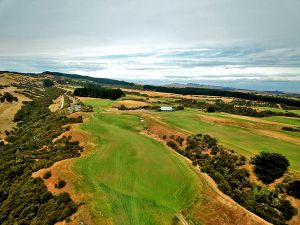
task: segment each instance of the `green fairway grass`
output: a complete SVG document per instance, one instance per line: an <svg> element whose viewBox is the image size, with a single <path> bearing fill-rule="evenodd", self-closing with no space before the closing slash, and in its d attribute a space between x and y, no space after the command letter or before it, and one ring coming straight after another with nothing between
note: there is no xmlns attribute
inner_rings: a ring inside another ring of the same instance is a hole
<svg viewBox="0 0 300 225"><path fill-rule="evenodd" d="M266 120L271 121L277 122L284 123L288 125L296 126L300 126L300 118L296 118L284 117L268 117L270 118L266 118Z"/></svg>
<svg viewBox="0 0 300 225"><path fill-rule="evenodd" d="M88 98L84 100L83 99L84 104L90 106L92 106L95 113L96 112L102 112L107 108L111 107L111 106L113 102L113 101L108 99L92 98Z"/></svg>
<svg viewBox="0 0 300 225"><path fill-rule="evenodd" d="M192 134L199 134L197 133L209 134L219 140L221 144L230 149L232 149L248 157L250 157L262 151L266 151L277 152L287 156L291 164L291 168L300 171L300 146L296 144L282 140L258 134L254 130L230 125L224 124L212 124L207 122L203 119L200 119L197 115L201 113L199 111L191 109L187 109L183 111L157 113L153 113L157 116L164 122L175 128L180 129Z"/></svg>
<svg viewBox="0 0 300 225"><path fill-rule="evenodd" d="M73 166L74 171L81 177L80 181L75 183L75 190L81 193L88 193L91 197L91 209L95 218L109 218L113 224L120 225L133 225L170 224L176 213L182 209L198 196L201 191L201 182L185 160L181 158L160 143L138 132L144 127L139 117L131 115L106 114L101 113L99 114L94 114L89 121L82 124L81 129L90 133L93 137L96 144L96 149L89 155L78 159Z"/></svg>

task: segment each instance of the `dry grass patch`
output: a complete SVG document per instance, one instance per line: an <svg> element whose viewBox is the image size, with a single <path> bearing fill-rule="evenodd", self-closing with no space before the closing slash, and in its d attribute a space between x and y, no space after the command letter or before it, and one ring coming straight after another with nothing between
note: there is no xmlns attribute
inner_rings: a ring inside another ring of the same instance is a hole
<svg viewBox="0 0 300 225"><path fill-rule="evenodd" d="M17 111L22 108L23 103L21 102L25 101L29 101L30 99L23 95L16 92L18 89L14 87L6 87L8 88L0 89L0 93L3 94L4 92L8 92L12 94L14 96L18 98L18 102L12 101L14 102L10 103L6 101L2 103L1 101L0 106L0 122L1 120L0 127L0 138L5 138L6 136L4 132L6 130L10 131L13 127L15 125L13 121L13 119Z"/></svg>
<svg viewBox="0 0 300 225"><path fill-rule="evenodd" d="M117 101L113 104L114 105L112 106L117 108L121 106L122 105L123 105L128 109L135 109L151 105L147 102L138 101L132 100L119 100L121 101Z"/></svg>
<svg viewBox="0 0 300 225"><path fill-rule="evenodd" d="M62 104L62 98L64 97L60 96L52 102L54 103L50 105L49 108L51 112L55 112L55 111L59 110Z"/></svg>

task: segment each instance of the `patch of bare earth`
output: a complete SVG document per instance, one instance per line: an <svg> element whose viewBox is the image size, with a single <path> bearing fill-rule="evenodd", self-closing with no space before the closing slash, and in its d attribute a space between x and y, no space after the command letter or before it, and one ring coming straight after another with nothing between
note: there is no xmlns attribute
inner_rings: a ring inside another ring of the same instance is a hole
<svg viewBox="0 0 300 225"><path fill-rule="evenodd" d="M211 177L204 173L200 172L199 168L197 168L191 165L191 161L174 151L179 156L183 158L189 162L191 167L198 175L201 180L203 185L202 192L200 199L195 201L194 205L189 209L187 213L182 214L192 215L197 218L205 224L216 225L231 225L235 224L246 225L263 225L270 224L261 218L241 206L228 196L221 192L218 188L216 184ZM185 138L187 135L174 130L166 125L157 121L153 118L145 118L148 120L147 133L150 137L154 138L159 141L165 145L168 139L163 139L163 136L177 135Z"/></svg>

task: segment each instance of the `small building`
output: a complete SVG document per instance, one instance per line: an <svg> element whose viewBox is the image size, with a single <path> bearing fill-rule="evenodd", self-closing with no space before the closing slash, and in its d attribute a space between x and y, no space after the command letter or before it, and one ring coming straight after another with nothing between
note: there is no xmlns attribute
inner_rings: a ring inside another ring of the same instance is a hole
<svg viewBox="0 0 300 225"><path fill-rule="evenodd" d="M173 107L168 107L164 106L160 108L160 111L173 111Z"/></svg>

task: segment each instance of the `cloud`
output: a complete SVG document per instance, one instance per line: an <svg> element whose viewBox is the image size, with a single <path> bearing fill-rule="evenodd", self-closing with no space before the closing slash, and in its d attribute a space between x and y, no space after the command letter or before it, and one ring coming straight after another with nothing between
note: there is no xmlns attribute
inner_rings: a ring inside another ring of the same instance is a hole
<svg viewBox="0 0 300 225"><path fill-rule="evenodd" d="M18 0L3 1L0 5L0 53L9 55L22 54L32 55L45 54L54 56L58 54L62 55L68 52L81 54L84 50L89 51L99 48L99 52L105 47L115 47L121 50L126 46L145 47L153 48L162 47L168 48L193 46L197 44L201 47L263 46L268 45L272 46L295 47L300 47L300 31L298 21L300 21L300 6L298 1L294 0L289 1L275 0L200 0L168 0L164 1L154 0L132 0L126 1L118 0L104 1L92 0L88 1L78 0L58 0L48 1L42 0L38 1L30 0L24 1Z"/></svg>

